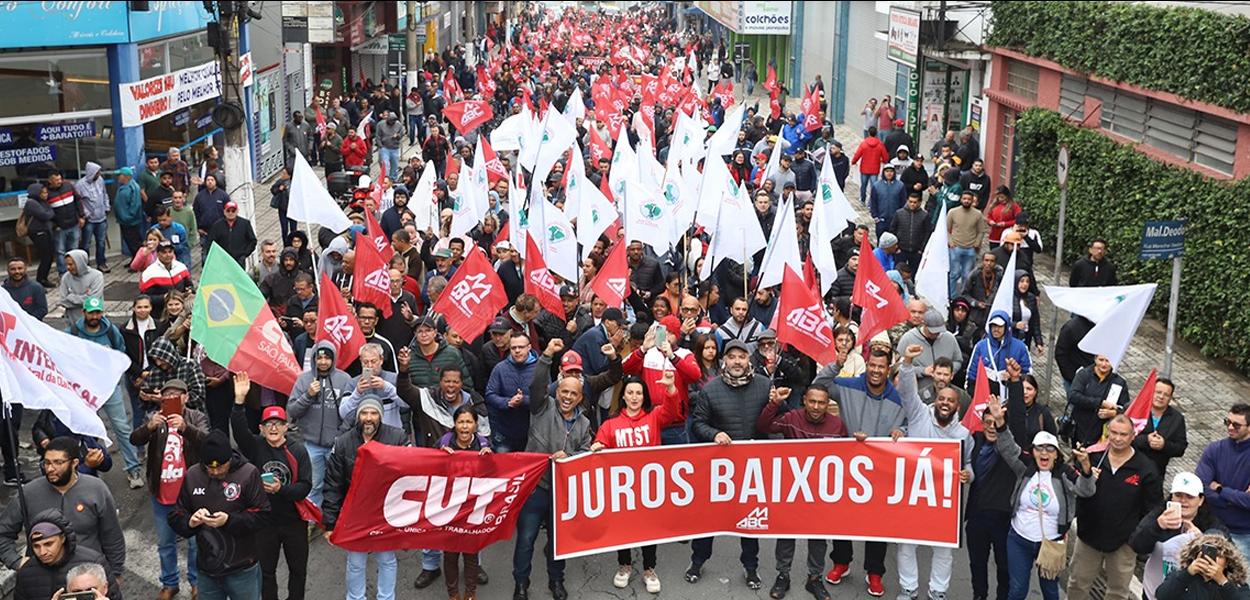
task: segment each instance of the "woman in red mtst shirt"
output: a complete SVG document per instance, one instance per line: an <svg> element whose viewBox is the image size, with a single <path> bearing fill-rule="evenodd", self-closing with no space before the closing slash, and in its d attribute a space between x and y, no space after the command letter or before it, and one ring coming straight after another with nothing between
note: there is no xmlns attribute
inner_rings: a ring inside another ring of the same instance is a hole
<svg viewBox="0 0 1250 600"><path fill-rule="evenodd" d="M674 370L666 370L658 383L662 385L665 392L660 405L652 408L648 386L637 376L627 376L623 381L621 396L613 401L612 410L616 414L601 425L591 446L592 452L607 448L628 448L660 445L660 431L667 425L682 420L685 411L683 395L678 394ZM661 588L660 582L654 570L656 563L656 545L642 546L643 564L643 580L649 593L659 593ZM631 549L620 549L618 553L618 571L614 578L614 585L618 588L628 588L632 567Z"/></svg>

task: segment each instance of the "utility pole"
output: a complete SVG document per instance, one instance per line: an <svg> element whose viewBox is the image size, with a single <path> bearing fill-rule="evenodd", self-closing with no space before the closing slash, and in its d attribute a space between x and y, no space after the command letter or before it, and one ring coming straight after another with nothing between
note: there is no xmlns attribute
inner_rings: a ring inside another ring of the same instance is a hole
<svg viewBox="0 0 1250 600"><path fill-rule="evenodd" d="M259 14L249 8L247 2L223 0L216 3L218 10L209 12L217 15L218 21L209 25L209 38L218 56L222 86L222 102L213 111L214 122L223 129L225 145L222 153L229 197L239 206L239 216L248 219L255 228L255 200L253 192L253 176L245 115L244 89L240 81L240 54L241 28L246 19L260 18ZM255 257L254 253L248 260L249 267Z"/></svg>
<svg viewBox="0 0 1250 600"><path fill-rule="evenodd" d="M418 2L414 0L407 0L406 4L407 12L406 35L406 88L416 87L417 81L417 73L421 55L416 39L416 32L421 20L423 11L418 9ZM406 96L408 91L406 89L401 92Z"/></svg>

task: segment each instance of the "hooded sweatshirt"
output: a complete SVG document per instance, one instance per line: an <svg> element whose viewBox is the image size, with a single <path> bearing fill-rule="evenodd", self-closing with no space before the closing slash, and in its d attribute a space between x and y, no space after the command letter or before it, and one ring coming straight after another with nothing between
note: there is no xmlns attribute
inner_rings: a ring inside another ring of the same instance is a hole
<svg viewBox="0 0 1250 600"><path fill-rule="evenodd" d="M1023 373L1029 373L1031 369L1031 360L1027 349L1024 344L1012 336L1010 326L1006 326L1002 340L997 340L988 334L974 345L972 354L967 363L966 380L970 390L975 384L976 378L976 366L979 362L984 364L988 375L993 371L1002 371L1006 369L1006 360L1011 358L1021 365ZM1002 317L1006 322L1011 323L1010 315L1001 310L994 310L990 316L990 321L995 317Z"/></svg>
<svg viewBox="0 0 1250 600"><path fill-rule="evenodd" d="M173 379L181 379L188 387L188 406L197 409L202 406L205 395L206 383L204 375L199 363L180 355L172 342L167 338L162 336L154 340L148 351L149 361L153 363L142 388L159 390L165 383ZM169 363L170 368L167 372L153 364L158 359Z"/></svg>
<svg viewBox="0 0 1250 600"><path fill-rule="evenodd" d="M68 571L75 566L90 563L103 565L107 562L102 554L92 548L78 543L77 536L72 526L58 510L50 509L37 514L31 521L32 526L46 522L53 523L65 533L64 551L61 559L47 566L33 556L17 570L16 581L13 591L13 597L19 600L49 598L59 589L64 587ZM115 574L109 571L109 589L108 597L116 598L121 597L117 588Z"/></svg>
<svg viewBox="0 0 1250 600"><path fill-rule="evenodd" d="M314 365L311 369L302 373L297 379L292 391L287 408L290 421L298 426L306 443L324 447L332 447L335 439L345 428L339 415L339 406L343 398L349 395L353 390L353 379L347 373L332 366L328 372L319 372ZM324 340L314 345L313 357L321 349L328 350L334 362L335 351L334 345ZM321 391L316 395L310 395L308 389L314 380L321 380Z"/></svg>
<svg viewBox="0 0 1250 600"><path fill-rule="evenodd" d="M182 537L196 539L198 552L197 565L199 572L211 576L223 576L249 568L257 563L255 535L269 522L271 509L268 496L263 489L258 468L236 454L231 460L228 472L221 478L211 477L202 463L187 468L177 503L167 516L170 527ZM201 508L230 515L224 526L217 528L201 525L194 527L189 526L189 517Z"/></svg>
<svg viewBox="0 0 1250 600"><path fill-rule="evenodd" d="M143 225L145 215L143 210L140 186L132 179L126 184L119 184L114 198L115 215L118 222L121 226L136 227Z"/></svg>
<svg viewBox="0 0 1250 600"><path fill-rule="evenodd" d="M102 273L90 265L86 251L78 249L68 251L68 260L72 261L76 267L77 275L72 274L67 271L61 278L58 287L61 298L59 305L65 308L65 318L67 322L74 322L82 318L82 305L86 298L90 297L103 298L104 286L104 277Z"/></svg>
<svg viewBox="0 0 1250 600"><path fill-rule="evenodd" d="M79 338L85 339L120 352L126 352L125 342L120 330L105 317L102 317L97 332L89 332L85 324L85 318L80 318L67 328L65 332Z"/></svg>
<svg viewBox="0 0 1250 600"><path fill-rule="evenodd" d="M96 162L87 162L83 176L73 185L83 205L83 212L88 223L103 223L107 218L107 214L111 209L103 177L98 177L101 167Z"/></svg>
<svg viewBox="0 0 1250 600"><path fill-rule="evenodd" d="M298 254L294 248L286 247L279 256L277 270L265 277L260 282L259 289L272 307L276 308L280 317L285 309L288 301L294 294L294 280L299 273L298 260ZM289 257L295 260L294 268L286 269L285 259ZM303 315L286 315L299 318Z"/></svg>
<svg viewBox="0 0 1250 600"><path fill-rule="evenodd" d="M44 186L38 183L34 183L27 187L27 199L23 208L23 213L30 216L29 227L30 233L43 232L50 232L55 214L54 209L46 202L39 199Z"/></svg>
<svg viewBox="0 0 1250 600"><path fill-rule="evenodd" d="M922 369L905 363L900 366L898 381L898 391L907 415L907 436L915 438L947 439L961 441L961 469L971 464L973 441L968 431L961 423L959 419L958 409L953 413L949 422L943 426L937 420L934 406L927 406L921 400L917 391L917 376L922 374Z"/></svg>
<svg viewBox="0 0 1250 600"><path fill-rule="evenodd" d="M32 515L51 509L59 510L79 537L79 543L105 555L110 572L123 572L126 555L125 539L118 517L117 507L107 484L97 477L78 474L76 482L63 493L41 476L21 487L26 499L26 512ZM22 518L23 512L19 502L9 502L0 518L0 561L11 569L16 570L21 559L17 542L19 530L23 528Z"/></svg>

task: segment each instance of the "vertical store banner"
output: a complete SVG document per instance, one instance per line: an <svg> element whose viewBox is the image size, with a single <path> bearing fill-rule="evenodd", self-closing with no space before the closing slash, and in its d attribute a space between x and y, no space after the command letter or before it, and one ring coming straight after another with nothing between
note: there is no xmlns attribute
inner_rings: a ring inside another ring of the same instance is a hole
<svg viewBox="0 0 1250 600"><path fill-rule="evenodd" d="M161 75L137 82L119 85L123 124L128 127L141 125L201 101L218 97L221 93L220 64L214 60L201 65L184 69L165 75Z"/></svg>
<svg viewBox="0 0 1250 600"><path fill-rule="evenodd" d="M708 444L603 451L556 462L553 483L555 506L555 558L564 559L649 544L720 535L745 537L858 539L957 547L960 540L960 443L955 440L903 439L896 442L885 440L856 441L851 439L734 442L727 446Z"/></svg>

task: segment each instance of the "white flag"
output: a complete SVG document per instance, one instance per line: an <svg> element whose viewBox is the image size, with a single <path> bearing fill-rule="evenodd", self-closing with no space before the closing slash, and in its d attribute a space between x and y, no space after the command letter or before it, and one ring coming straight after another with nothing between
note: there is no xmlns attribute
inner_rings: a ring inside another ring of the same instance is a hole
<svg viewBox="0 0 1250 600"><path fill-rule="evenodd" d="M550 202L538 200L539 209L534 209L535 214L542 212L541 222L542 226L541 231L536 228L531 229L530 235L542 234L535 239L540 242L540 248L548 268L553 273L569 281L576 282L580 275L577 239L572 225L564 212Z"/></svg>
<svg viewBox="0 0 1250 600"><path fill-rule="evenodd" d="M530 138L535 127L532 113L524 105L518 114L507 117L490 134L490 142L492 147L496 152L515 151L523 151L526 140Z"/></svg>
<svg viewBox="0 0 1250 600"><path fill-rule="evenodd" d="M810 245L813 262L820 275L823 291L827 291L836 280L838 268L831 244L832 240L844 231L849 223L854 223L858 216L850 205L842 189L838 184L831 162L826 154L818 179L818 187L819 195L814 204Z"/></svg>
<svg viewBox="0 0 1250 600"><path fill-rule="evenodd" d="M792 194L782 202L774 219L766 253L761 266L758 287L765 288L781 284L784 275L784 271L787 266L793 269L795 273L803 273L803 261L800 254L795 213Z"/></svg>
<svg viewBox="0 0 1250 600"><path fill-rule="evenodd" d="M721 209L712 238L709 253L711 260L705 260L704 268L710 273L723 258L730 258L744 264L757 252L765 248L767 244L763 232L744 187L731 184L723 195Z"/></svg>
<svg viewBox="0 0 1250 600"><path fill-rule="evenodd" d="M0 384L5 402L21 402L26 408L51 410L61 422L74 433L97 438L108 444L107 431L97 412L116 390L123 374L131 363L129 357L125 354L56 329L27 314L9 294L0 292L0 359Z"/></svg>
<svg viewBox="0 0 1250 600"><path fill-rule="evenodd" d="M1014 275L1016 267L1016 249L1014 249L1005 267L994 296L990 311L990 316L999 311L1006 312L1009 330L1013 325L1011 321L1014 312L1013 307L1016 292L1014 280ZM990 330L989 319L988 318L984 329L988 334Z"/></svg>
<svg viewBox="0 0 1250 600"><path fill-rule="evenodd" d="M451 227L449 233L453 237L457 237L467 233L477 226L481 219L480 205L488 205L488 185L485 161L482 157L481 150L481 143L479 137L475 164L471 167L466 165L461 168L463 176L457 189L457 193L451 196L453 203L453 214Z"/></svg>
<svg viewBox="0 0 1250 600"><path fill-rule="evenodd" d="M1156 283L1138 285L1072 288L1053 286L1042 286L1046 294L1057 307L1088 318L1096 324L1077 345L1087 353L1106 355L1114 367L1118 368L1138 327L1156 291Z"/></svg>
<svg viewBox="0 0 1250 600"><path fill-rule="evenodd" d="M948 229L943 224L935 228L927 242L915 277L917 295L928 300L945 318L949 304L949 272L950 268L948 240L949 236ZM938 221L939 225L945 223L947 214L945 203L942 201Z"/></svg>
<svg viewBox="0 0 1250 600"><path fill-rule="evenodd" d="M490 201L489 194L491 190L484 152L482 136L477 136L473 163L474 167L468 177L473 189L469 194L473 197L478 215L482 217L488 213L490 208ZM461 186L465 183L462 179Z"/></svg>
<svg viewBox="0 0 1250 600"><path fill-rule="evenodd" d="M621 127L618 132L618 137L613 152L609 174L609 186L615 200L619 202L625 193L625 181L639 181L638 160L626 133L626 128Z"/></svg>
<svg viewBox="0 0 1250 600"><path fill-rule="evenodd" d="M288 205L288 217L296 221L317 224L339 233L346 231L352 224L318 178L300 151L296 149Z"/></svg>
<svg viewBox="0 0 1250 600"><path fill-rule="evenodd" d="M414 216L414 225L417 231L423 233L429 228L438 229L438 205L434 198L434 190L437 176L434 166L434 161L429 161L424 164L422 173L415 187L411 194L409 206Z"/></svg>
<svg viewBox="0 0 1250 600"><path fill-rule="evenodd" d="M536 144L537 148L534 153L535 158L532 164L533 182L534 186L544 185L547 177L553 166L576 140L577 136L576 129L561 116L553 110L549 110L544 117L541 135Z"/></svg>
<svg viewBox="0 0 1250 600"><path fill-rule="evenodd" d="M372 119L373 112L372 110L364 116L360 121L357 127L358 136L362 139L368 140L367 127L370 123Z"/></svg>
<svg viewBox="0 0 1250 600"><path fill-rule="evenodd" d="M582 169L576 169L570 173L569 187L578 193L577 241L582 247L582 259L586 258L593 249L594 243L619 216L615 207L603 194L599 188L590 184Z"/></svg>
<svg viewBox="0 0 1250 600"><path fill-rule="evenodd" d="M514 249L524 258L526 253L526 236L530 227L530 212L526 208L526 202L529 190L523 186L524 179L519 172L519 165L514 170L514 176L509 188L508 199L509 229L509 239Z"/></svg>
<svg viewBox="0 0 1250 600"><path fill-rule="evenodd" d="M580 87L575 86L573 92L569 97L564 109L563 115L571 126L576 127L576 119L586 117L586 107Z"/></svg>
<svg viewBox="0 0 1250 600"><path fill-rule="evenodd" d="M719 156L709 156L704 162L701 184L695 217L695 222L710 231L715 229L721 209L721 205L724 195L736 193L737 187L733 182L727 166Z"/></svg>
<svg viewBox="0 0 1250 600"><path fill-rule="evenodd" d="M663 202L656 199L635 181L627 180L624 184L625 191L621 200L622 221L626 231L626 242L640 241L651 246L658 255L668 251L671 237L672 223L664 208Z"/></svg>
<svg viewBox="0 0 1250 600"><path fill-rule="evenodd" d="M709 159L713 157L720 157L732 154L737 145L737 138L741 126L746 106L744 102L731 108L725 117L721 125L708 141L706 155Z"/></svg>

